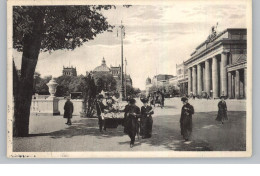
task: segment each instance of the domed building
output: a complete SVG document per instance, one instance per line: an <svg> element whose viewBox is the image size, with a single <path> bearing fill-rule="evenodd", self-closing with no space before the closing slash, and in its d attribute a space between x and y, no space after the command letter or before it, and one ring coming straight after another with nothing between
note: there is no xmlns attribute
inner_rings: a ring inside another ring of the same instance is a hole
<svg viewBox="0 0 260 176"><path fill-rule="evenodd" d="M119 66L112 66L108 67L106 64L105 58L103 57L101 65L96 67L91 73L93 73L93 75L98 74L111 74L113 76L117 83L117 89L119 92L121 85L121 68L120 64ZM124 78L127 85L132 86L132 80L130 75L124 75ZM88 74L88 72L85 73Z"/></svg>
<svg viewBox="0 0 260 176"><path fill-rule="evenodd" d="M107 73L105 72L109 73L110 72L110 68L106 65L106 62L103 56L102 64L101 65L96 67L93 71L93 73L100 72L102 72Z"/></svg>

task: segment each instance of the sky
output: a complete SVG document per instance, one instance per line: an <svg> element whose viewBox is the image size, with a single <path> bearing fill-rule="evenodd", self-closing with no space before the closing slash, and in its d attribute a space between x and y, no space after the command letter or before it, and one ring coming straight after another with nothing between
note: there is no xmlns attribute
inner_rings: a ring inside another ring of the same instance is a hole
<svg viewBox="0 0 260 176"><path fill-rule="evenodd" d="M205 41L210 32L212 26L218 22L218 32L222 31L228 28L246 28L246 6L245 1L238 2L230 1L213 2L209 3L202 1L192 3L188 2L181 2L177 1L169 5L159 5L153 6L135 5L128 8L120 6L112 10L102 12L111 25L119 26L122 20L125 27L124 52L124 56L127 60L127 74L130 74L133 81L133 86L145 90L145 81L147 77L151 78L157 74L169 74L176 75L176 64L179 64L188 59L197 46ZM120 38L117 37L117 29L116 26L113 32L105 32L98 35L95 39L88 42L72 51L64 50L58 50L51 53L40 53L36 71L40 73L43 77L49 75L56 77L62 75L63 66L67 66L71 65L77 68L77 73L85 75L86 71L90 71L101 64L102 58L104 57L108 66L118 66L121 62L121 53ZM13 54L16 65L19 70L20 67L22 54L13 49Z"/></svg>

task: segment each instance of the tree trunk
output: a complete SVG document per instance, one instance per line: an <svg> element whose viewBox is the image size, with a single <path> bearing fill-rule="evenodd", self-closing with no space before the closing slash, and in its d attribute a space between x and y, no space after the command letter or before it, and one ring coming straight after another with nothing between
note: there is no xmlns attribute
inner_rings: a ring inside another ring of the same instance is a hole
<svg viewBox="0 0 260 176"><path fill-rule="evenodd" d="M34 23L32 33L24 36L23 54L22 57L21 75L20 79L18 83L18 89L14 95L14 115L15 119L14 124L14 136L21 137L28 136L29 132L29 125L30 109L33 91L33 83L34 79L33 79L38 58L41 46L41 42L43 29L43 25L44 13L39 11L34 17Z"/></svg>

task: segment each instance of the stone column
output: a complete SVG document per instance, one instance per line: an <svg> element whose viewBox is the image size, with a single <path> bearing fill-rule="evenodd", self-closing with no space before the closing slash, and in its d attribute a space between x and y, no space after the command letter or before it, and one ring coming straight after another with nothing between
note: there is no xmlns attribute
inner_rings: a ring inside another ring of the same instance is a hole
<svg viewBox="0 0 260 176"><path fill-rule="evenodd" d="M192 69L192 84L193 82L192 87L192 91L194 95L197 95L197 79L196 66L193 66Z"/></svg>
<svg viewBox="0 0 260 176"><path fill-rule="evenodd" d="M202 88L204 92L206 90L205 85L205 64L202 68Z"/></svg>
<svg viewBox="0 0 260 176"><path fill-rule="evenodd" d="M227 53L222 53L221 56L221 69L220 67L221 71L220 69L221 77L221 95L224 94L222 95L227 96L227 72L226 68L227 64Z"/></svg>
<svg viewBox="0 0 260 176"><path fill-rule="evenodd" d="M191 68L188 68L188 94L189 96L192 91L192 75Z"/></svg>
<svg viewBox="0 0 260 176"><path fill-rule="evenodd" d="M232 95L232 76L231 72L228 72L228 96L229 98L233 98Z"/></svg>
<svg viewBox="0 0 260 176"><path fill-rule="evenodd" d="M202 91L202 77L201 64L198 64L197 67L197 94L200 95L201 95Z"/></svg>
<svg viewBox="0 0 260 176"><path fill-rule="evenodd" d="M214 56L212 59L212 86L213 94L213 98L218 98L218 92L219 92L218 88L219 84L218 77L218 67L217 58Z"/></svg>
<svg viewBox="0 0 260 176"><path fill-rule="evenodd" d="M205 91L209 96L210 94L210 70L209 59L205 61Z"/></svg>
<svg viewBox="0 0 260 176"><path fill-rule="evenodd" d="M235 98L240 98L240 79L239 70L236 70L235 83Z"/></svg>
<svg viewBox="0 0 260 176"><path fill-rule="evenodd" d="M245 68L244 71L244 96L246 100L247 97L247 68Z"/></svg>

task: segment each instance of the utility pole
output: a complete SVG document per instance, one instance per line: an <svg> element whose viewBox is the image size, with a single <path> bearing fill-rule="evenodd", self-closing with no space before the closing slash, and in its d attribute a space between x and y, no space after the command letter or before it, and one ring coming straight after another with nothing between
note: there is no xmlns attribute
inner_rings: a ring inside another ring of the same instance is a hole
<svg viewBox="0 0 260 176"><path fill-rule="evenodd" d="M127 75L126 71L127 61L125 57L125 98L127 98L127 83L126 78L127 80Z"/></svg>
<svg viewBox="0 0 260 176"><path fill-rule="evenodd" d="M121 20L121 24L118 28L120 29L121 39L121 84L120 95L120 99L123 100L124 100L125 97L123 96L125 96L124 91L124 80L123 67L124 69L123 65L124 67L123 60L123 40L125 37L125 28ZM118 37L118 33L117 31L117 35Z"/></svg>

